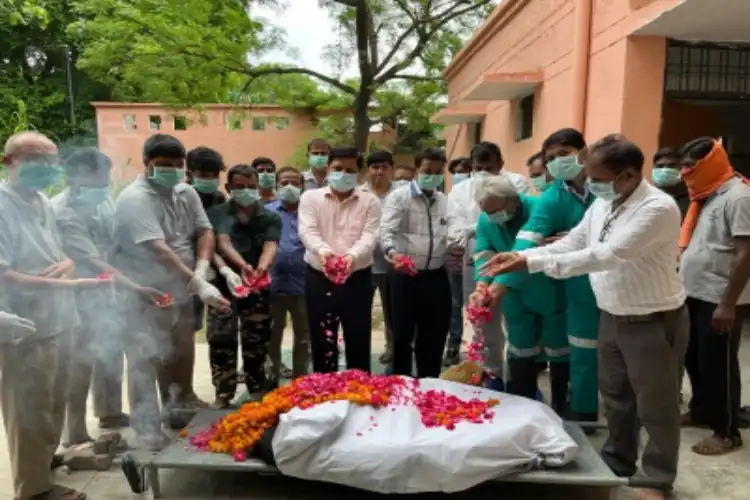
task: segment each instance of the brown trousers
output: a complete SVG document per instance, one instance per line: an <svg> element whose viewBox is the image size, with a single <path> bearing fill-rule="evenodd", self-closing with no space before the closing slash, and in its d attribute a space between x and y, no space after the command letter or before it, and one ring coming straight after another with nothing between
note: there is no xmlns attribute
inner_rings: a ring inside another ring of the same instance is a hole
<svg viewBox="0 0 750 500"><path fill-rule="evenodd" d="M71 341L69 331L56 336L39 340L29 339L16 346L6 345L0 347L0 365L2 369L2 377L0 383L0 396L13 478L16 500L28 500L33 496L50 490L53 486L50 464L61 437L64 420L68 383L68 370L67 361L62 353L69 352L69 347L65 344Z"/></svg>
<svg viewBox="0 0 750 500"><path fill-rule="evenodd" d="M271 297L272 333L268 348L272 366L271 371L273 378L279 380L281 365L281 348L284 330L286 326L287 313L291 316L293 332L293 362L292 371L295 378L308 373L310 361L310 339L305 296L280 295Z"/></svg>
<svg viewBox="0 0 750 500"><path fill-rule="evenodd" d="M598 371L599 389L602 395L604 413L608 423L609 435L602 451L602 458L615 473L621 476L633 476L636 472L640 426L645 427L649 437L642 456L643 473L668 489L673 484L677 473L680 438L680 373L683 365L689 337L689 319L686 306L674 310L641 316L617 316L601 311L598 346Z"/></svg>
<svg viewBox="0 0 750 500"><path fill-rule="evenodd" d="M161 417L156 389L158 383L162 405L170 400L170 387L174 386L179 389L180 401L194 396L193 377L195 354L194 321L194 307L192 301L162 309L138 301L132 311L139 311L136 318L131 312L132 326L125 330L128 379L128 394L131 411L132 427L139 433L151 433L160 429Z"/></svg>

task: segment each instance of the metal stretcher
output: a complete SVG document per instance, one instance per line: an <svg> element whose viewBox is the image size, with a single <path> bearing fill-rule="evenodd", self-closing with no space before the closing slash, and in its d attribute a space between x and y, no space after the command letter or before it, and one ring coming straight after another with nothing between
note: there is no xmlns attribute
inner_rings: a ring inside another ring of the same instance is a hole
<svg viewBox="0 0 750 500"><path fill-rule="evenodd" d="M187 443L186 439L180 439L172 443L159 453L135 456L131 455L123 458L123 469L134 493L144 493L150 488L154 498L161 498L159 475L159 469L192 469L206 471L248 472L266 475L277 475L280 471L258 459L251 458L244 462L236 462L228 455L199 452L192 449ZM499 477L494 481L599 488L612 499L616 498L618 489L623 486L640 487L658 487L644 478L624 478L616 476L606 465L581 428L582 423L565 422L566 430L579 446L579 453L573 462L563 468L536 470ZM198 413L187 427L188 436L208 427L224 415L227 411L203 410Z"/></svg>

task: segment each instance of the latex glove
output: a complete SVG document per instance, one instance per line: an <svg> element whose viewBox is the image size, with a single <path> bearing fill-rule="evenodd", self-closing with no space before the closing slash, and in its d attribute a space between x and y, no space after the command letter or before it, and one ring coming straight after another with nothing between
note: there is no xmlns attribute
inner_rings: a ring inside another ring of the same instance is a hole
<svg viewBox="0 0 750 500"><path fill-rule="evenodd" d="M199 296L200 300L209 306L226 312L232 308L228 300L224 298L218 289L196 274L188 283L188 292L192 295Z"/></svg>
<svg viewBox="0 0 750 500"><path fill-rule="evenodd" d="M210 281L216 278L215 272L208 260L203 259L197 261L194 271L196 275L207 281Z"/></svg>
<svg viewBox="0 0 750 500"><path fill-rule="evenodd" d="M219 269L219 273L224 277L228 285L230 292L234 296L240 298L245 296L237 292L237 288L244 288L245 286L241 277L230 268L227 266L225 266Z"/></svg>
<svg viewBox="0 0 750 500"><path fill-rule="evenodd" d="M18 316L10 313L0 311L0 331L2 335L0 342L4 343L8 342L13 344L17 344L21 342L31 335L36 332L35 324L30 320Z"/></svg>

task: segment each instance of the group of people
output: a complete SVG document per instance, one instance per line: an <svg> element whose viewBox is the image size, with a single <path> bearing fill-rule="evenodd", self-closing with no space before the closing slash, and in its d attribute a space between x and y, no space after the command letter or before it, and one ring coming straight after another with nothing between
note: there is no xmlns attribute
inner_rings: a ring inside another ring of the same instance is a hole
<svg viewBox="0 0 750 500"><path fill-rule="evenodd" d="M148 138L143 149L143 173L114 199L110 192L111 159L95 149L82 149L60 160L55 144L40 133L23 132L8 139L3 153L9 179L0 186L0 319L3 338L1 396L17 499L85 498L81 493L53 485L49 470L59 444L70 446L91 440L85 423L87 394L91 392L100 428L132 427L148 449L159 450L169 441L161 429L161 406L192 409L230 406L241 380L255 399L286 378L339 370L339 328L347 367L371 372L372 305L376 291L383 306L386 347L379 360L394 374L437 378L443 366L459 362L465 304L491 307L494 319L483 328L486 386L529 398L537 398L540 367L550 367L551 405L565 419L598 421L600 393L610 432L602 456L615 473L628 477L636 472L639 428L646 427L650 440L643 453L643 471L663 487L641 492L644 498L662 499L675 481L681 425L708 426L714 434L692 447L698 454L719 455L742 447L738 426L740 387L738 353L743 306L750 301L750 186L732 168L722 145L710 138L696 139L679 150L661 150L654 159L651 184L644 177L645 158L637 145L615 134L588 146L579 130L563 129L551 134L528 163L528 176L505 170L501 149L491 141L476 144L468 157L449 160L440 148L427 148L415 157L414 166L395 166L392 154L376 150L364 156L354 148L332 147L321 138L309 142L306 171L262 157L227 169L220 152L204 146L188 151L178 139L161 133ZM193 388L196 330L206 329L215 399L211 405L199 399ZM291 370L281 361L281 343L288 316L295 337ZM689 413L680 415L680 386L686 370L693 389ZM131 416L122 411L122 365L126 365ZM65 176L68 188L49 201L42 192ZM335 258L345 278L341 283L328 271ZM446 171L452 178L450 193L444 193Z"/></svg>

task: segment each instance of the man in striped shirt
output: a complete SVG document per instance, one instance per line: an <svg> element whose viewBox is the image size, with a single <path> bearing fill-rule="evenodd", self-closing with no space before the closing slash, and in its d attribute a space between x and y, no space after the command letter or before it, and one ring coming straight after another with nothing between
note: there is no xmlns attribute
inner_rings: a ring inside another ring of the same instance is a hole
<svg viewBox="0 0 750 500"><path fill-rule="evenodd" d="M417 377L438 377L441 370L441 359L450 323L451 298L449 281L444 266L446 251L450 240L449 228L460 226L450 221L454 210L448 210L449 199L436 189L442 184L446 160L443 150L429 147L415 158L418 174L416 181L395 190L385 200L380 228L380 244L392 267L389 271L389 292L391 303L391 323L394 333L394 353L393 364L394 374L412 375L412 358L416 357ZM402 262L403 257L410 257L414 262L416 270L409 270Z"/></svg>
<svg viewBox="0 0 750 500"><path fill-rule="evenodd" d="M597 197L581 222L566 235L552 244L518 252L497 254L485 267L485 274L494 275L527 270L531 273L541 272L558 279L589 274L592 289L601 312L598 346L599 386L610 433L602 451L602 458L617 475L627 477L636 474L639 446L639 430L642 425L650 436L642 455L642 470L659 488L637 491L638 500L663 500L672 487L677 474L680 440L679 375L687 347L689 326L685 289L675 266L679 255L680 211L672 198L643 179L644 155L637 146L620 135L610 135L590 146L587 151L586 166L591 190Z"/></svg>

